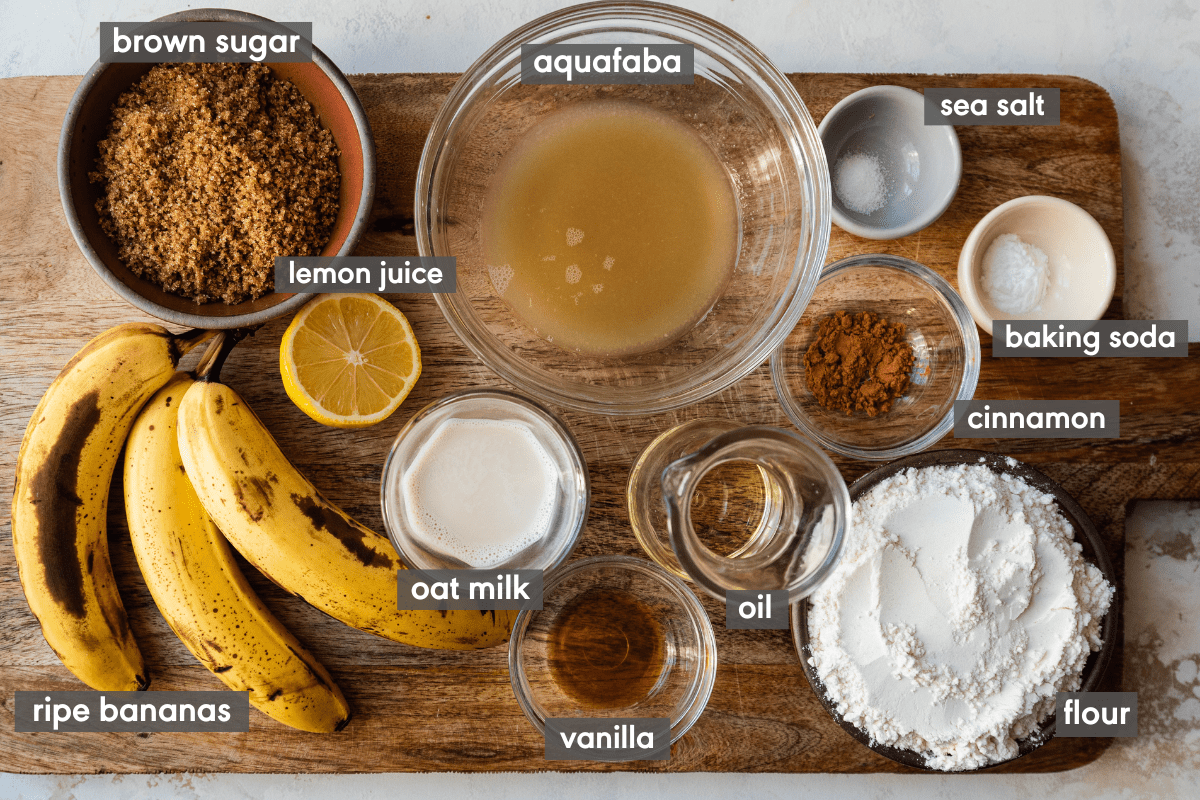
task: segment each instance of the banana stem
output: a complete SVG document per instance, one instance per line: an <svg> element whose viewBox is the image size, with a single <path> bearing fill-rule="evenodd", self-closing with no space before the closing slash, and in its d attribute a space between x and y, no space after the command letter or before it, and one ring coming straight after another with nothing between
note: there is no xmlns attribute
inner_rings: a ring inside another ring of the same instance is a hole
<svg viewBox="0 0 1200 800"><path fill-rule="evenodd" d="M197 346L215 335L217 331L195 328L172 336L176 348L181 356L189 352Z"/></svg>
<svg viewBox="0 0 1200 800"><path fill-rule="evenodd" d="M260 326L254 326L245 328L216 332L215 337L206 350L197 366L195 373L197 381L208 382L220 382L220 373L230 353L235 346L246 337L255 333Z"/></svg>

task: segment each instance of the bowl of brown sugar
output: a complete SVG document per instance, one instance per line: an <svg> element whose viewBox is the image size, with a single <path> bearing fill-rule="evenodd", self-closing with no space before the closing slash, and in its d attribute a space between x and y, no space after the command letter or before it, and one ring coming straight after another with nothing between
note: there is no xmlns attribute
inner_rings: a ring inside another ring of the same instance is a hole
<svg viewBox="0 0 1200 800"><path fill-rule="evenodd" d="M783 409L799 430L837 454L867 460L890 460L923 451L947 434L953 426L953 402L973 398L980 367L980 342L970 312L955 290L941 276L919 263L892 255L859 255L826 266L803 317L771 359L772 378Z"/></svg>
<svg viewBox="0 0 1200 800"><path fill-rule="evenodd" d="M59 188L67 222L83 254L103 280L123 299L161 320L194 327L231 328L257 324L298 309L312 295L274 292L274 257L351 255L365 231L376 185L374 144L365 112L344 74L314 45L311 63L96 63L80 83L64 119L58 157ZM205 9L171 14L155 22L233 21L266 32L281 25L241 11Z"/></svg>

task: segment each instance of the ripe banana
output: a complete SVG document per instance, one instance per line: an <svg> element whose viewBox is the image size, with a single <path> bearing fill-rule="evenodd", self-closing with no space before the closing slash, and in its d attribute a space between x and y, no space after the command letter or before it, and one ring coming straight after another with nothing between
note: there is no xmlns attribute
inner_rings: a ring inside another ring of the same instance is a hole
<svg viewBox="0 0 1200 800"><path fill-rule="evenodd" d="M238 567L227 542L202 507L180 460L176 430L179 402L194 380L185 373L178 373L148 403L134 423L127 442L124 470L125 506L135 555L150 592L167 622L197 659L234 691L249 691L251 705L282 723L308 732L340 731L350 719L348 703L323 666L281 624L254 593Z"/></svg>
<svg viewBox="0 0 1200 800"><path fill-rule="evenodd" d="M263 423L232 389L218 382L220 365L229 349L225 347L207 373L202 366L200 377L185 393L179 409L179 447L183 463L203 506L236 549L271 580L331 616L351 626L399 642L427 648L467 650L493 646L507 640L517 613L508 611L397 611L397 570L404 567L388 539L355 521L329 501L288 461Z"/></svg>
<svg viewBox="0 0 1200 800"><path fill-rule="evenodd" d="M106 514L110 484L123 443L140 407L169 380L180 357L209 334L197 331L179 337L154 324L126 324L109 330L89 342L65 367L41 399L27 427L17 461L12 517L14 551L26 597L49 645L72 673L93 689L110 691L144 689L150 684L143 660L131 633L112 572L106 532Z"/></svg>

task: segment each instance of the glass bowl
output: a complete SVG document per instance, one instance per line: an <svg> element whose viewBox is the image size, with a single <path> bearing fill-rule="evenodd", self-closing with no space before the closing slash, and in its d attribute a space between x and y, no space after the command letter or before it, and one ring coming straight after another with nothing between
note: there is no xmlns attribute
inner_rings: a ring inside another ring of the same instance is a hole
<svg viewBox="0 0 1200 800"><path fill-rule="evenodd" d="M543 609L520 612L509 641L509 673L515 697L534 726L544 734L546 718L576 717L603 718L655 717L671 719L671 743L680 739L702 714L713 689L717 666L716 642L709 618L694 594L679 580L651 562L627 556L606 556L583 559L556 571L545 581ZM646 636L630 642L628 633L645 630L648 623L662 635L652 655L647 655ZM556 647L552 640L571 632L583 647ZM564 624L564 620L578 620L572 611L585 608L588 629ZM606 658L618 648L604 648L615 639L619 641L622 661ZM634 671L629 653L650 667ZM579 691L590 692L592 696L581 701Z"/></svg>
<svg viewBox="0 0 1200 800"><path fill-rule="evenodd" d="M1097 691L1114 654L1119 635L1118 626L1122 599L1114 568L1098 529L1078 502L1057 482L1030 466L1001 454L959 449L924 453L879 466L856 481L849 489L851 500L856 501L881 482L904 470L934 466L983 465L994 472L1019 478L1032 487L1053 497L1058 509L1073 528L1084 558L1096 566L1116 591L1102 625L1102 644L1099 650L1091 652L1084 665L1078 692ZM791 624L794 644L807 680L822 706L844 730L862 744L890 760L913 768L934 772L921 753L875 742L869 733L846 720L839 711L810 661L812 653L811 636L808 623L811 607L809 599L791 605ZM1056 717L1052 713L1035 731L1018 741L1018 755L1012 759L967 771L979 772L1010 763L1036 750L1056 735Z"/></svg>
<svg viewBox="0 0 1200 800"><path fill-rule="evenodd" d="M828 169L814 123L790 81L749 42L710 19L686 10L645 2L605 2L572 7L547 15L513 32L487 51L458 81L435 119L423 152L416 181L416 235L420 255L457 257L457 292L435 296L451 328L478 358L519 389L555 405L604 414L648 414L684 406L723 390L760 365L796 324L814 289L828 245L831 215ZM490 283L481 240L482 209L489 183L501 162L530 128L555 111L595 100L621 100L649 105L690 126L710 147L729 176L738 206L738 250L732 278L707 314L680 338L653 352L613 358L580 355L544 340L514 316ZM691 43L695 48L695 84L674 86L533 86L520 83L521 44L538 43L603 44Z"/></svg>
<svg viewBox="0 0 1200 800"><path fill-rule="evenodd" d="M926 266L902 257L875 254L849 257L826 267L803 318L771 358L771 370L776 391L785 412L800 431L837 454L865 460L889 460L922 451L940 440L953 426L953 401L973 398L980 368L980 344L975 324L964 302L946 281ZM840 310L856 313L870 311L889 321L904 324L915 358L908 392L896 400L890 411L871 418L861 411L850 415L822 408L806 385L804 359L821 320Z"/></svg>
<svg viewBox="0 0 1200 800"><path fill-rule="evenodd" d="M418 569L466 569L474 566L443 552L415 533L409 519L410 509L403 486L405 474L422 453L423 445L430 440L444 422L451 419L466 420L493 419L520 422L530 431L550 458L557 474L557 486L546 534L536 541L501 562L477 565L489 569L538 569L549 571L564 562L573 550L586 523L590 499L590 483L585 459L574 437L559 418L539 403L510 392L498 390L468 390L450 394L428 405L413 416L396 437L384 466L381 481L382 514L388 535L407 566Z"/></svg>

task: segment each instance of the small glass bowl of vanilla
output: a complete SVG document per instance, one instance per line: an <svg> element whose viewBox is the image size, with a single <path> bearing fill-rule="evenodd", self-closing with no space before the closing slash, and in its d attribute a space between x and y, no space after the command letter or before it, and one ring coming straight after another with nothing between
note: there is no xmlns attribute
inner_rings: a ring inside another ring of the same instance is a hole
<svg viewBox="0 0 1200 800"><path fill-rule="evenodd" d="M447 395L422 409L400 431L385 462L381 482L381 503L386 530L406 565L419 569L553 569L569 557L587 520L591 488L584 456L573 436L557 416L534 400L500 390L468 390Z"/></svg>

